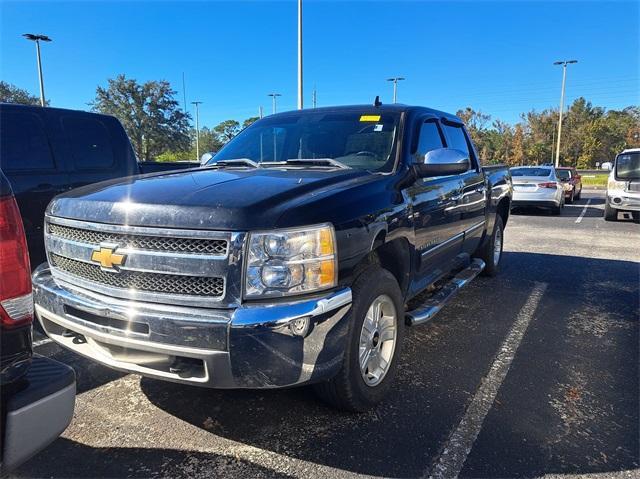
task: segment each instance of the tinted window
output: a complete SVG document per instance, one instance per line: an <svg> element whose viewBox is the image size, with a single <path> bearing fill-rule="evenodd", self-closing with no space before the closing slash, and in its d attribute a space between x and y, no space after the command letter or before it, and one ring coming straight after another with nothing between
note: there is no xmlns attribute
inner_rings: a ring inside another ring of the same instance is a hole
<svg viewBox="0 0 640 479"><path fill-rule="evenodd" d="M557 170L556 171L557 177L563 179L570 179L572 175L571 174L570 170L563 170L559 169Z"/></svg>
<svg viewBox="0 0 640 479"><path fill-rule="evenodd" d="M379 171L388 171L392 169L395 137L400 115L395 113L380 114L379 112L314 112L305 109L303 112L265 118L257 121L229 142L215 157L215 161L247 158L269 167L269 162L282 162L292 159L333 159L352 168Z"/></svg>
<svg viewBox="0 0 640 479"><path fill-rule="evenodd" d="M4 112L1 116L0 127L2 138L0 146L0 165L5 171L28 170L48 170L56 168L42 122L38 116L32 113L14 112Z"/></svg>
<svg viewBox="0 0 640 479"><path fill-rule="evenodd" d="M114 163L113 151L108 131L104 124L97 119L86 117L67 117L63 119L63 126L70 140L72 153L74 160L74 164L77 169L108 169L112 167Z"/></svg>
<svg viewBox="0 0 640 479"><path fill-rule="evenodd" d="M419 136L418 143L414 157L415 161L419 161L420 158L430 151L443 147L442 139L437 122L429 121L422 124Z"/></svg>
<svg viewBox="0 0 640 479"><path fill-rule="evenodd" d="M524 176L530 176L547 177L551 175L552 171L550 168L532 168L526 167L528 168L514 168L510 170L513 177Z"/></svg>
<svg viewBox="0 0 640 479"><path fill-rule="evenodd" d="M468 145L465 134L462 127L458 126L449 125L445 124L444 127L448 140L448 147L451 148L457 149L465 153L470 154Z"/></svg>

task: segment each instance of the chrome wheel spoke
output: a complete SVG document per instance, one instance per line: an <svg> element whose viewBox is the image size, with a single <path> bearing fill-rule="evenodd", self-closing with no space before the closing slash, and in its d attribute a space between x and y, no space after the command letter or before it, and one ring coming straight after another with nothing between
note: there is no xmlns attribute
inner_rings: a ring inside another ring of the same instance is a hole
<svg viewBox="0 0 640 479"><path fill-rule="evenodd" d="M394 354L397 337L397 312L392 299L387 295L379 295L370 305L364 318L359 339L358 358L362 377L368 386L376 386L382 381L388 370Z"/></svg>

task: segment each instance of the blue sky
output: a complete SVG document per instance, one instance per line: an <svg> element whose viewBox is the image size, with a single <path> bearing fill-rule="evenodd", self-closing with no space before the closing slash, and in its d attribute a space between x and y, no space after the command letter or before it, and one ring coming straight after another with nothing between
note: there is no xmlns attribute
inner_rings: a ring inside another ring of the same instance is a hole
<svg viewBox="0 0 640 479"><path fill-rule="evenodd" d="M384 102L391 101L391 85L383 80L396 74L408 78L399 85L399 102L428 106L453 112L468 105L506 121L515 122L522 111L558 106L562 68L551 65L554 60L576 58L580 63L568 67L567 102L580 95L603 107L614 108L640 103L639 2L485 2L379 1L333 2L305 0L305 103L310 107L312 87L317 87L319 106L371 102L378 93ZM38 94L35 46L21 37L22 32L46 33L55 41L42 47L46 93L53 106L82 109L94 98L96 85L106 85L106 79L123 73L140 81L164 78L172 83L182 103L182 72L186 76L187 101L201 100L200 125L212 126L227 118L243 119L257 114L258 106L263 105L266 113L271 112L270 91L281 92L278 111L296 107L296 1L213 2L129 1L20 2L0 0L0 78Z"/></svg>

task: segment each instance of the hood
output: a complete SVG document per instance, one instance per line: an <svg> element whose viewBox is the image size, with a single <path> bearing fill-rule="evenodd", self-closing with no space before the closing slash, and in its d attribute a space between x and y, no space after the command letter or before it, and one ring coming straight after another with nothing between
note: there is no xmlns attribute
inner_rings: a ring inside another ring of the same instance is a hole
<svg viewBox="0 0 640 479"><path fill-rule="evenodd" d="M330 170L322 169L288 170L268 168L260 169L228 168L224 169L205 168L131 177L94 184L76 189L55 198L48 207L48 214L67 218L106 223L136 226L170 226L174 228L213 229L242 231L277 227L279 218L291 208L303 208L306 200L312 201L330 192L340 192L355 185L372 180L377 176L361 170Z"/></svg>

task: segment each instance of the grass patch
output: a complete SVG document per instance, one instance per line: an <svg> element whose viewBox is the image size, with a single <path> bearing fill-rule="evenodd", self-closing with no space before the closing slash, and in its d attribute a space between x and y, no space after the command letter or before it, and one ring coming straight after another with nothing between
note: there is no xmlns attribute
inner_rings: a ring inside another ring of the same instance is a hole
<svg viewBox="0 0 640 479"><path fill-rule="evenodd" d="M595 174L591 175L590 174L586 175L582 175L581 179L583 186L597 186L606 187L608 178L608 174Z"/></svg>

